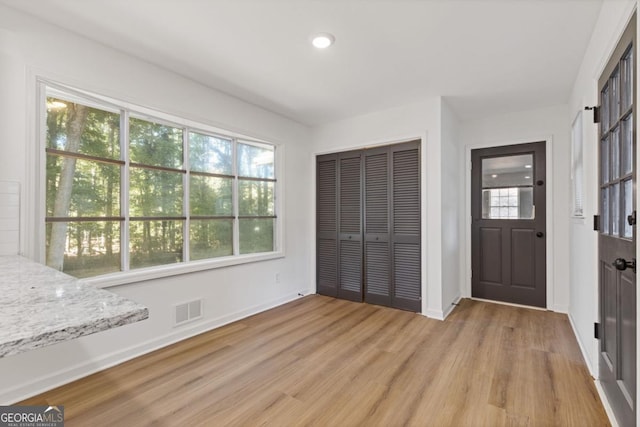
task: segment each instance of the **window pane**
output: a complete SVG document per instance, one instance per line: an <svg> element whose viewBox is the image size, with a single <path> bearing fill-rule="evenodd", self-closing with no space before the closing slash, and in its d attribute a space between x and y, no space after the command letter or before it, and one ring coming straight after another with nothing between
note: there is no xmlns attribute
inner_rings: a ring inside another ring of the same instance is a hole
<svg viewBox="0 0 640 427"><path fill-rule="evenodd" d="M190 260L200 260L210 258L233 255L233 220L196 220L192 219L190 223Z"/></svg>
<svg viewBox="0 0 640 427"><path fill-rule="evenodd" d="M181 169L183 164L183 130L178 128L154 123L132 117L129 124L130 150L130 158L131 162L148 165L172 168Z"/></svg>
<svg viewBox="0 0 640 427"><path fill-rule="evenodd" d="M610 79L609 85L610 87L610 110L611 116L610 125L613 126L617 121L619 117L620 111L619 103L620 101L618 84L619 86L619 68L613 74Z"/></svg>
<svg viewBox="0 0 640 427"><path fill-rule="evenodd" d="M189 134L189 150L190 170L195 171L222 174L231 175L233 172L232 168L233 148L233 141L227 139L191 132Z"/></svg>
<svg viewBox="0 0 640 427"><path fill-rule="evenodd" d="M535 217L534 207L533 190L532 186L527 188L519 188L519 192L518 219L534 219Z"/></svg>
<svg viewBox="0 0 640 427"><path fill-rule="evenodd" d="M533 185L533 178L534 174L533 165L533 154L525 154L527 155L506 156L482 159L482 188L493 188L500 187L504 190L499 194L503 196L516 195L518 191L513 187ZM511 190L506 187L511 187Z"/></svg>
<svg viewBox="0 0 640 427"><path fill-rule="evenodd" d="M130 221L130 266L132 269L167 264L177 263L183 261L183 221L169 220L171 221Z"/></svg>
<svg viewBox="0 0 640 427"><path fill-rule="evenodd" d="M622 109L624 110L628 109L631 105L633 100L633 49L630 49L623 59L622 64L622 100Z"/></svg>
<svg viewBox="0 0 640 427"><path fill-rule="evenodd" d="M633 115L631 114L623 121L622 128L622 132L621 136L622 140L622 147L623 151L622 156L623 174L632 173L633 151Z"/></svg>
<svg viewBox="0 0 640 427"><path fill-rule="evenodd" d="M114 272L121 270L120 244L120 222L114 221L103 221L101 222L58 222L46 224L46 251L47 265L57 269L61 264L63 272L79 278L87 277Z"/></svg>
<svg viewBox="0 0 640 427"><path fill-rule="evenodd" d="M182 216L183 192L183 174L176 172L168 172L142 168L132 167L130 171L130 215L134 217L145 216Z"/></svg>
<svg viewBox="0 0 640 427"><path fill-rule="evenodd" d="M233 215L232 194L232 178L224 178L192 175L190 178L190 207L191 215L213 215L228 216Z"/></svg>
<svg viewBox="0 0 640 427"><path fill-rule="evenodd" d="M120 216L120 183L121 167L117 165L101 163L55 155L47 155L46 186L46 215L56 217Z"/></svg>
<svg viewBox="0 0 640 427"><path fill-rule="evenodd" d="M240 236L239 234L240 242L240 253L244 254L262 252L269 252L274 250L273 236L275 219L239 219Z"/></svg>
<svg viewBox="0 0 640 427"><path fill-rule="evenodd" d="M603 134L609 130L609 123L610 125L609 116L610 112L609 105L609 88L607 85L601 93L601 102L602 114L601 112Z"/></svg>
<svg viewBox="0 0 640 427"><path fill-rule="evenodd" d="M111 159L120 159L120 114L109 112L56 98L48 97L46 102L47 110L46 122L47 130L46 136L48 148L62 150Z"/></svg>
<svg viewBox="0 0 640 427"><path fill-rule="evenodd" d="M609 202L609 188L605 188L601 190L602 196L602 205L601 209L602 215L602 221L601 226L603 234L609 234L610 226L609 228L610 223L609 210L610 203Z"/></svg>
<svg viewBox="0 0 640 427"><path fill-rule="evenodd" d="M608 138L606 138L601 141L601 179L603 184L609 182L609 147Z"/></svg>
<svg viewBox="0 0 640 427"><path fill-rule="evenodd" d="M611 174L610 179L614 180L620 177L620 152L619 131L619 127L616 127L611 133Z"/></svg>
<svg viewBox="0 0 640 427"><path fill-rule="evenodd" d="M633 193L632 180L631 179L624 181L624 216L623 220L624 228L624 237L631 238L633 237L633 227L627 221L627 217L633 213Z"/></svg>
<svg viewBox="0 0 640 427"><path fill-rule="evenodd" d="M486 219L534 219L533 204L533 187L518 187L506 189L484 189L482 195L482 217ZM506 196L498 196L503 193Z"/></svg>
<svg viewBox="0 0 640 427"><path fill-rule="evenodd" d="M610 187L611 195L610 193L611 203L611 234L615 236L620 236L620 214L619 216L620 208L620 196L619 192L620 186L618 183Z"/></svg>
<svg viewBox="0 0 640 427"><path fill-rule="evenodd" d="M250 145L242 143L238 143L237 152L238 175L245 177L267 178L274 179L274 147Z"/></svg>
<svg viewBox="0 0 640 427"><path fill-rule="evenodd" d="M270 181L256 181L238 180L239 215L262 216L269 216L274 215L274 182Z"/></svg>

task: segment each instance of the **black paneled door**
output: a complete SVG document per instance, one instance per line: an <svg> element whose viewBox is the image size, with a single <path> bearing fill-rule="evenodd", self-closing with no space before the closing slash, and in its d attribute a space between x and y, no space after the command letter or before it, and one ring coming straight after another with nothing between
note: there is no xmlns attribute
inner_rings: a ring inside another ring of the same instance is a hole
<svg viewBox="0 0 640 427"><path fill-rule="evenodd" d="M420 169L419 140L406 143L329 155L317 156L317 293L357 301L362 301L414 311L421 311L420 234Z"/></svg>
<svg viewBox="0 0 640 427"><path fill-rule="evenodd" d="M635 105L636 99L635 45L636 33L636 19L634 15L599 80L600 106L599 146L600 182L599 261L600 327L599 378L620 426L636 426L636 226L636 135L635 131L636 115Z"/></svg>
<svg viewBox="0 0 640 427"><path fill-rule="evenodd" d="M472 297L487 299L540 307L546 307L546 203L545 142L532 143L472 150Z"/></svg>

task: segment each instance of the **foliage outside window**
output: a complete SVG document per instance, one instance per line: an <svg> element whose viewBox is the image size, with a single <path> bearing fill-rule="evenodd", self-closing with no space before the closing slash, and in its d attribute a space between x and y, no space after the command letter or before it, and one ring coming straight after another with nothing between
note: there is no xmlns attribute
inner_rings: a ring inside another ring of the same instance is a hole
<svg viewBox="0 0 640 427"><path fill-rule="evenodd" d="M46 101L46 208L45 227L46 264L77 277L86 277L155 266L275 251L275 148L270 145L207 132L145 116L125 108L115 108L48 89Z"/></svg>

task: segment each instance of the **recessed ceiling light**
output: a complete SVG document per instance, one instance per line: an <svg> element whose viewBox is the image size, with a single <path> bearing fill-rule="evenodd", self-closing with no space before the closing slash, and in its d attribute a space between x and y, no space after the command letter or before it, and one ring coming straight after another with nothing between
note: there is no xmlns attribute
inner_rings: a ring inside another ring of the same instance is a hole
<svg viewBox="0 0 640 427"><path fill-rule="evenodd" d="M526 163L525 168L532 168L532 165L531 164L527 164Z"/></svg>
<svg viewBox="0 0 640 427"><path fill-rule="evenodd" d="M331 34L327 33L320 33L313 36L312 41L313 46L319 49L323 49L327 48L333 44L336 38Z"/></svg>
<svg viewBox="0 0 640 427"><path fill-rule="evenodd" d="M530 179L530 176L526 176L523 178L527 179Z"/></svg>
<svg viewBox="0 0 640 427"><path fill-rule="evenodd" d="M492 174L492 176L491 174L492 178L496 178L499 176L496 174Z"/></svg>

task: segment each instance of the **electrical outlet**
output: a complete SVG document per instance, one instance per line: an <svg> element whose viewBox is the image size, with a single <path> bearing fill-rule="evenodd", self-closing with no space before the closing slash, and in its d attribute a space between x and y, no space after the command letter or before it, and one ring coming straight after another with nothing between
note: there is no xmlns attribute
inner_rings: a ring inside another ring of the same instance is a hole
<svg viewBox="0 0 640 427"><path fill-rule="evenodd" d="M280 284L280 274L279 272L275 274L275 282L276 284Z"/></svg>

